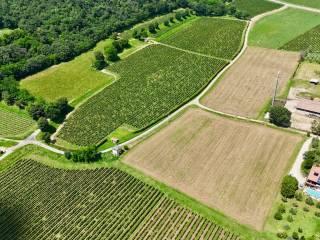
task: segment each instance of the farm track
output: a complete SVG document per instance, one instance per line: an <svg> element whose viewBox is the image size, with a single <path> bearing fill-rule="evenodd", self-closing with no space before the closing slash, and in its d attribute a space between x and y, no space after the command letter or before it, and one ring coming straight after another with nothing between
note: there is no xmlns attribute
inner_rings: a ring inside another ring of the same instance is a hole
<svg viewBox="0 0 320 240"><path fill-rule="evenodd" d="M278 9L258 15L250 20L249 25L245 31L244 41L242 48L237 56L223 69L199 95L192 100L187 103L165 118L155 125L136 137L119 145L122 146L134 143L141 139L143 139L148 136L166 123L167 123L187 108L193 105L199 106L200 108L204 108L204 106L200 104L199 99L203 97L208 91L216 82L244 53L248 46L248 39L250 31L253 27L257 21L264 17L280 12L290 7L302 9L307 11L318 12L320 13L320 10L282 2L277 0L269 0L269 1L282 4L284 6ZM0 161L2 160L12 152L20 147L24 146L28 144L34 144L42 147L50 151L57 152L55 153L63 154L64 152L60 150L54 148L40 142L36 140L32 141L28 141L28 138L19 142L19 144L13 147L9 148L6 153L0 157ZM253 121L262 124L267 124L260 121L244 118L248 121ZM109 152L113 149L109 148L107 149L100 152L105 153ZM234 117L239 118L238 116L234 116L227 114L221 112L220 114ZM209 110L214 111L213 108ZM32 134L33 136L36 132Z"/></svg>

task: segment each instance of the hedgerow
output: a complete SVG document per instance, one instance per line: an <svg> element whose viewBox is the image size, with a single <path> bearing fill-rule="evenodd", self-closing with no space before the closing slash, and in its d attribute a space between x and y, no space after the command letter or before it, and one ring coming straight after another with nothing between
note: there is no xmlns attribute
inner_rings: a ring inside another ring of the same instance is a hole
<svg viewBox="0 0 320 240"><path fill-rule="evenodd" d="M123 124L127 124L139 129L145 128L166 115L188 100L208 84L211 79L215 75L228 63L224 61L188 53L159 45L154 45L145 48L137 53L113 65L109 66L109 70L115 72L120 75L120 79L90 99L76 110L70 117L60 132L59 137L74 144L81 145L89 145L96 144L105 137Z"/></svg>
<svg viewBox="0 0 320 240"><path fill-rule="evenodd" d="M239 237L209 220L180 205L155 188L144 183L130 175L117 169L111 168L88 170L65 170L50 168L31 160L24 160L19 162L8 170L0 173L0 198L1 206L0 211L1 215L0 222L0 239L22 239L27 240L70 239L149 239L150 234L154 240L158 236L162 239L196 239L192 237L208 234L213 237L209 239L232 240L238 240ZM189 228L190 222L194 222L194 228ZM167 237L176 235L181 237Z"/></svg>

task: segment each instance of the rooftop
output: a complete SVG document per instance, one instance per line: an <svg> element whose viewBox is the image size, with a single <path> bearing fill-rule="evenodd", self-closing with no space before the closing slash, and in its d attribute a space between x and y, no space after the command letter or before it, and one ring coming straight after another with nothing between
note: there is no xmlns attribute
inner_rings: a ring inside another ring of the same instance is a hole
<svg viewBox="0 0 320 240"><path fill-rule="evenodd" d="M315 113L319 113L320 115L320 102L318 101L309 100L303 99L305 100L299 100L297 104L297 109L306 111Z"/></svg>
<svg viewBox="0 0 320 240"><path fill-rule="evenodd" d="M316 166L314 165L311 169L308 177L308 181L309 179L310 181L318 183L320 186L320 166Z"/></svg>

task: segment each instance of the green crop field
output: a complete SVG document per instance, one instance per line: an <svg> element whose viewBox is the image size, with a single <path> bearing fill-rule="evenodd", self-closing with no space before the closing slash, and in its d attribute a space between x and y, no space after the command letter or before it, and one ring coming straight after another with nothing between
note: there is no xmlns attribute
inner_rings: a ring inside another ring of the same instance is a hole
<svg viewBox="0 0 320 240"><path fill-rule="evenodd" d="M300 10L292 9L288 9L283 11L264 18L257 22L250 34L249 39L249 45L267 48L272 48L277 49L299 36L305 33L320 24L320 19L319 14Z"/></svg>
<svg viewBox="0 0 320 240"><path fill-rule="evenodd" d="M307 50L311 52L320 52L320 25L318 25L318 26L303 34L292 40L281 47L281 49L293 51L296 51Z"/></svg>
<svg viewBox="0 0 320 240"><path fill-rule="evenodd" d="M209 57L201 56L174 49L159 45L154 45L145 48L123 60L109 67L110 71L115 72L120 75L120 79L96 95L91 98L77 109L69 118L59 134L58 137L71 143L79 145L91 145L97 143L119 127L124 124L140 129L148 126L166 115L188 100L209 83L212 78L225 66L227 62Z"/></svg>
<svg viewBox="0 0 320 240"><path fill-rule="evenodd" d="M28 114L22 111L15 107L11 107L5 106L5 104L0 103L0 137L5 137L22 138L36 128L36 123L30 118Z"/></svg>
<svg viewBox="0 0 320 240"><path fill-rule="evenodd" d="M283 2L285 2L294 4L301 5L314 8L319 8L320 10L320 1L318 0L283 0Z"/></svg>
<svg viewBox="0 0 320 240"><path fill-rule="evenodd" d="M239 237L177 203L155 188L146 184L132 176L120 170L113 168L106 168L91 170L64 170L48 167L32 160L20 160L7 170L0 172L0 201L1 205L0 212L0 239L20 239L29 240L52 239L155 239L201 239L238 240Z"/></svg>
<svg viewBox="0 0 320 240"><path fill-rule="evenodd" d="M252 17L261 14L265 12L271 11L275 9L280 8L282 5L276 3L270 2L266 0L235 0L235 5L237 8L238 9L249 14L251 18Z"/></svg>
<svg viewBox="0 0 320 240"><path fill-rule="evenodd" d="M247 22L230 19L214 18L200 18L195 21L192 21L173 31L170 31L158 38L158 41L180 48L225 59L232 59L237 54L240 49L244 30Z"/></svg>

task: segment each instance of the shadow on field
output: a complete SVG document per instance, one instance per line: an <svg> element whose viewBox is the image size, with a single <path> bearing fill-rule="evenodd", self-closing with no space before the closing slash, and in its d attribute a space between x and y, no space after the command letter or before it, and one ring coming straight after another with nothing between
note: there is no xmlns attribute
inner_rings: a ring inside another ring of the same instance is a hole
<svg viewBox="0 0 320 240"><path fill-rule="evenodd" d="M23 214L23 209L14 207L8 207L8 205L1 202L0 205L0 239L3 240L16 240L21 239L21 235L19 238L19 231L21 234L22 228L22 224L17 222L22 218L23 218L24 212Z"/></svg>

